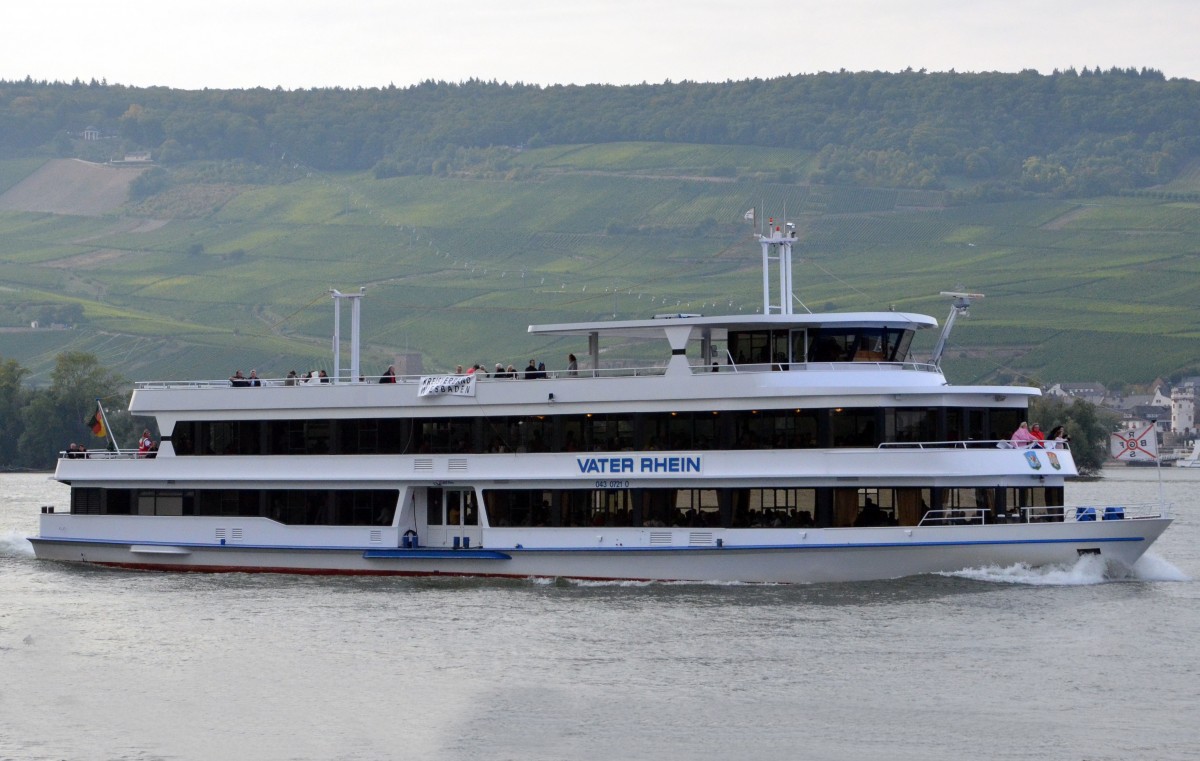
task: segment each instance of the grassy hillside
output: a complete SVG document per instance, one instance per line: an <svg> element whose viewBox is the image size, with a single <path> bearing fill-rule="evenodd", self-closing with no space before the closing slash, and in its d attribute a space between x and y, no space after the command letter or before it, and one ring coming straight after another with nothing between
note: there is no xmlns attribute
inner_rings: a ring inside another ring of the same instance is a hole
<svg viewBox="0 0 1200 761"><path fill-rule="evenodd" d="M954 381L1002 378L1143 382L1192 367L1200 360L1200 203L1151 197L1106 197L1080 202L1028 201L945 208L940 192L840 188L778 182L778 171L806 174L813 158L805 153L727 146L616 144L524 151L504 177L483 171L446 178L310 173L285 184L186 184L101 217L0 211L0 328L0 356L15 358L43 378L58 351L88 350L132 378L226 377L236 366L273 377L293 368L332 367L330 289L368 288L364 306L365 372L378 372L399 350L421 350L429 370L476 362L522 364L533 355L556 367L581 346L531 339L524 331L528 323L640 317L663 311L754 312L761 303L758 247L742 214L753 206L798 224L796 295L812 310L891 307L944 317L949 305L936 293L963 287L988 294L957 327L945 364ZM81 303L86 320L71 330L21 330L41 309ZM37 162L0 162L0 189L39 169Z"/></svg>

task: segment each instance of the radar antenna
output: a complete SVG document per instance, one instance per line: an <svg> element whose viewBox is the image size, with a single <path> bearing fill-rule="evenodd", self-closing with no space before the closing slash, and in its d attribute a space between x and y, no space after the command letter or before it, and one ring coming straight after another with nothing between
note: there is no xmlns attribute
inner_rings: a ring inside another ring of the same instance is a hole
<svg viewBox="0 0 1200 761"><path fill-rule="evenodd" d="M950 292L942 291L940 295L954 298L951 308L931 357L931 363L940 368L940 363L952 328L958 316L968 317L972 298L979 299L984 297L984 293Z"/></svg>

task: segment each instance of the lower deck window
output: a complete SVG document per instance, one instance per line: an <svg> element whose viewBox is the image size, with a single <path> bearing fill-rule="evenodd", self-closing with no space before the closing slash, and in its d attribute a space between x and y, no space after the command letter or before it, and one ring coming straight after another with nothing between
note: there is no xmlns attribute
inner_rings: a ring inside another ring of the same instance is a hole
<svg viewBox="0 0 1200 761"><path fill-rule="evenodd" d="M781 487L701 489L689 488L561 489L484 489L483 501L489 527L596 527L831 528L877 526L916 526L926 517L952 516L955 522L994 521L1018 508L1039 508L1063 505L1063 488L1040 487L1022 488L989 487L985 488L803 488ZM1040 519L1038 509L1029 510L1030 519ZM1047 509L1046 516L1062 514Z"/></svg>
<svg viewBox="0 0 1200 761"><path fill-rule="evenodd" d="M198 516L263 517L290 525L340 525L389 526L393 523L399 493L398 489L357 490L345 489L278 490L258 489L111 489L78 487L71 490L71 513L78 514L164 516Z"/></svg>

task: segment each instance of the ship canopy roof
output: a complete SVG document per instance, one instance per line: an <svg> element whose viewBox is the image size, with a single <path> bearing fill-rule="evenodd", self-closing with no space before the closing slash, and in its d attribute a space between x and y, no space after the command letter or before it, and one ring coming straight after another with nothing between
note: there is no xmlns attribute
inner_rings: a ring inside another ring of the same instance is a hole
<svg viewBox="0 0 1200 761"><path fill-rule="evenodd" d="M690 338L708 337L720 341L730 332L760 330L831 328L889 328L899 330L922 330L937 327L937 320L930 316L912 313L883 311L875 312L818 313L806 314L760 314L709 316L694 314L663 314L650 319L529 325L529 334L545 336L584 336L595 334L605 336L629 338L659 338L669 331L673 333L689 327Z"/></svg>

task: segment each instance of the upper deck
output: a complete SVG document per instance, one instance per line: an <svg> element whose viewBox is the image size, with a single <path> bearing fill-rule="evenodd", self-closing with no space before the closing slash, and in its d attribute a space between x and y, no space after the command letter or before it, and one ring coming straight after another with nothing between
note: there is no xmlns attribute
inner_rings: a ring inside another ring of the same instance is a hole
<svg viewBox="0 0 1200 761"><path fill-rule="evenodd" d="M358 369L358 309L362 293L346 295L335 291L334 370L328 382L306 383L265 378L257 388L234 387L229 380L138 383L131 404L131 413L160 416L160 426L182 419L276 419L289 416L340 418L453 415L497 415L746 410L758 407L790 408L975 406L1024 408L1037 389L1000 386L950 387L935 359L915 362L911 350L915 334L938 326L937 320L927 315L890 311L796 314L791 310L790 256L794 236L777 229L758 238L763 247L764 297L762 313L745 315L666 314L647 319L530 325L529 334L547 339L578 338L578 365L564 370L402 376L389 383L361 376ZM354 309L350 372L340 370L340 300L349 299ZM782 276L778 304L771 301L768 275L776 261ZM630 341L650 341L648 351L630 351Z"/></svg>

